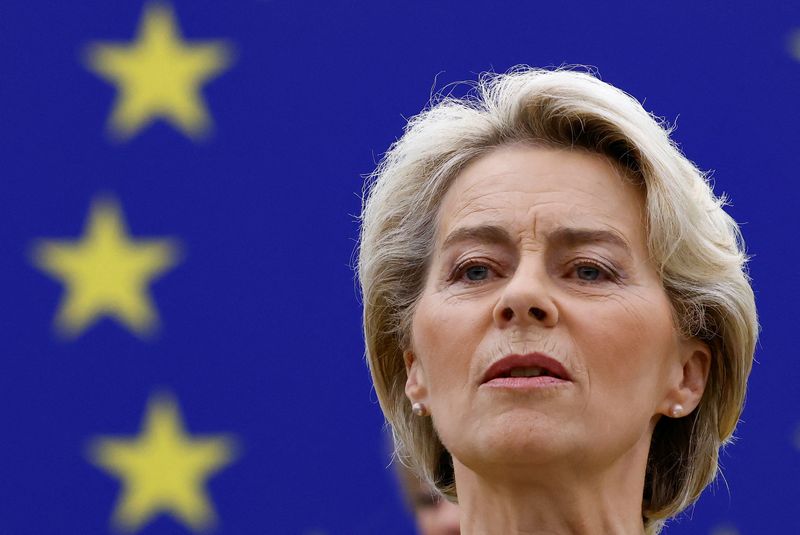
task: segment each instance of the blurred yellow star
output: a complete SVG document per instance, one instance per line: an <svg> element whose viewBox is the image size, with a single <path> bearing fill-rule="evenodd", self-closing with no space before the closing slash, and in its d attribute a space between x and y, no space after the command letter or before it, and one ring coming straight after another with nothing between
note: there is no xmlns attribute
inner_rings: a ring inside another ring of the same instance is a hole
<svg viewBox="0 0 800 535"><path fill-rule="evenodd" d="M795 430L793 438L794 445L796 449L800 450L800 424L799 422L795 428Z"/></svg>
<svg viewBox="0 0 800 535"><path fill-rule="evenodd" d="M796 29L791 33L789 41L790 52L793 54L794 58L800 61L800 29Z"/></svg>
<svg viewBox="0 0 800 535"><path fill-rule="evenodd" d="M149 335L157 325L157 314L147 293L147 285L160 274L178 262L177 246L168 240L131 241L127 233L121 211L116 202L106 199L93 202L83 238L78 241L43 240L34 247L33 255L36 266L64 283L66 292L56 317L56 325L60 332L69 337L77 336L103 315L112 316L138 335Z"/></svg>
<svg viewBox="0 0 800 535"><path fill-rule="evenodd" d="M711 535L739 535L740 533L734 525L730 524L724 524L717 526L712 530Z"/></svg>
<svg viewBox="0 0 800 535"><path fill-rule="evenodd" d="M122 139L130 138L157 118L164 119L191 138L200 138L210 130L211 121L200 92L200 85L229 66L231 59L230 47L221 41L191 45L181 39L180 32L171 8L165 4L151 3L145 7L137 39L130 45L99 43L90 45L87 56L88 68L117 86L118 94L110 120L111 132Z"/></svg>
<svg viewBox="0 0 800 535"><path fill-rule="evenodd" d="M94 440L90 447L90 456L93 463L123 480L123 492L117 503L112 520L117 527L130 532L137 531L159 513L169 514L192 530L200 531L212 527L216 521L216 514L204 488L205 480L212 474L233 461L235 445L232 438L221 436L210 438L193 438L186 434L177 404L171 396L163 394L151 398L141 432L137 437L127 439L100 437Z"/></svg>

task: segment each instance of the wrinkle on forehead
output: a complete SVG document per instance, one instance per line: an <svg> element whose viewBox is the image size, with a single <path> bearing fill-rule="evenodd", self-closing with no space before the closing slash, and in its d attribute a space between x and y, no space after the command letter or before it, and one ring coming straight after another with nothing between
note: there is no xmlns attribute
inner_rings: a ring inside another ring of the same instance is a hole
<svg viewBox="0 0 800 535"><path fill-rule="evenodd" d="M454 225L489 220L503 223L515 232L532 232L534 236L552 226L581 222L580 226L604 226L626 237L631 241L644 242L644 193L620 169L604 156L584 151L523 146L510 146L497 149L467 166L455 179L442 201L438 229L439 245Z"/></svg>

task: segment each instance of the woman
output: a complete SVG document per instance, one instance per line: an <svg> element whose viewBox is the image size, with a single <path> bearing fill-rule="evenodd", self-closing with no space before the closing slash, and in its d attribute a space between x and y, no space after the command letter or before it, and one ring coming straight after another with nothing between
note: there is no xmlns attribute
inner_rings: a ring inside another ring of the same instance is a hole
<svg viewBox="0 0 800 535"><path fill-rule="evenodd" d="M684 157L669 138L669 129L650 116L633 98L586 73L519 68L505 75L483 75L472 94L462 99L443 97L410 121L403 136L390 148L372 177L363 208L359 263L367 357L381 406L394 433L397 455L461 507L463 534L558 533L658 533L664 521L693 503L716 474L719 447L731 437L741 412L758 329L753 295L745 269L746 259L739 230L696 167Z"/></svg>
<svg viewBox="0 0 800 535"><path fill-rule="evenodd" d="M460 519L458 506L443 498L427 481L423 480L406 466L398 463L394 465L395 473L401 488L404 500L409 512L413 514L418 535L460 535Z"/></svg>

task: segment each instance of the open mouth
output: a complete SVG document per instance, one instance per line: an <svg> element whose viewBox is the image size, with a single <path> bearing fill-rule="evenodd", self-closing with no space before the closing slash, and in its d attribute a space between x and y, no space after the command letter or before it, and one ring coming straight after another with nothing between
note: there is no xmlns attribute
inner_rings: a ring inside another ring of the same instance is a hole
<svg viewBox="0 0 800 535"><path fill-rule="evenodd" d="M560 379L564 378L544 368L534 366L530 367L513 368L509 372L499 375L498 378L509 377L537 377L544 376L555 377Z"/></svg>
<svg viewBox="0 0 800 535"><path fill-rule="evenodd" d="M532 353L524 355L513 354L507 356L491 365L484 375L483 383L493 382L507 384L521 384L526 383L525 379L543 378L535 383L542 384L552 384L558 382L567 382L572 380L569 374L562 364L553 358L541 353Z"/></svg>

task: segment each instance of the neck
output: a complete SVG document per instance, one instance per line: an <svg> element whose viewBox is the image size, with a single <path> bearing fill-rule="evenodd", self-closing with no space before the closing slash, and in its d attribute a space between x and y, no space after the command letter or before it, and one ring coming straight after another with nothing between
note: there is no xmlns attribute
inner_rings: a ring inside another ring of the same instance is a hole
<svg viewBox="0 0 800 535"><path fill-rule="evenodd" d="M532 535L559 534L591 535L598 534L641 535L645 532L642 517L642 499L649 440L642 447L636 448L613 465L602 470L596 470L573 463L569 466L502 466L484 467L479 473L453 459L461 513L461 535L519 534Z"/></svg>

